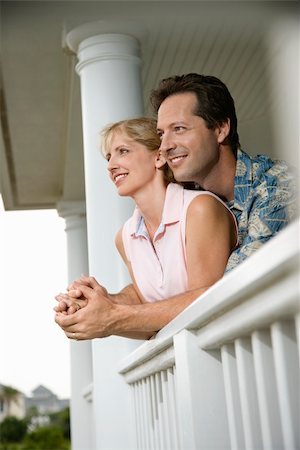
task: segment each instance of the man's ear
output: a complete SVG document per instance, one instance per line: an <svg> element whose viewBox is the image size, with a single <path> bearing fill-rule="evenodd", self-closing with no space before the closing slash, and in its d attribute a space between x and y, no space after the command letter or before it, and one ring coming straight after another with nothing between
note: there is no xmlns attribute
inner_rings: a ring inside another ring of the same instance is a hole
<svg viewBox="0 0 300 450"><path fill-rule="evenodd" d="M160 151L159 150L156 156L155 163L156 168L160 168L164 166L166 163L166 159L162 156L162 152Z"/></svg>
<svg viewBox="0 0 300 450"><path fill-rule="evenodd" d="M225 121L220 125L218 125L216 129L217 133L217 139L219 144L220 144L224 143L230 132L230 120L228 117L227 121Z"/></svg>

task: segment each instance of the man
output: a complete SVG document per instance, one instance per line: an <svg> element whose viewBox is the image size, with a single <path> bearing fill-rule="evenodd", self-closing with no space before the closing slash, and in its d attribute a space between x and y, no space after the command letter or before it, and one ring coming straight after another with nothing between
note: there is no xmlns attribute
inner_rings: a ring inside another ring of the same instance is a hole
<svg viewBox="0 0 300 450"><path fill-rule="evenodd" d="M238 224L239 246L230 256L227 267L227 272L235 267L283 228L296 214L296 199L295 179L290 174L286 163L282 161L272 161L269 157L262 155L252 158L240 148L234 102L226 86L218 78L196 74L181 75L163 79L157 90L152 92L151 100L157 114L157 129L161 139L161 151L172 170L177 181L184 182L192 182L201 189L212 191L228 203L236 217ZM67 294L56 297L60 302L57 308L56 322L62 327L68 337L76 339L88 339L107 336L113 334L138 338L148 338L164 326L207 289L202 288L189 291L177 296L155 303L141 303L132 285L128 286L117 294L109 294L94 278L84 277L72 283L69 295L78 298L82 296L87 300L78 300L72 304ZM72 312L79 308L74 314L65 315L60 312ZM82 303L87 305L81 309Z"/></svg>
<svg viewBox="0 0 300 450"><path fill-rule="evenodd" d="M234 102L226 86L215 77L196 74L169 77L162 81L158 89L152 93L151 101L158 114L158 131L161 137L161 149L177 181L193 181L203 189L212 191L228 202L238 221L239 233L239 246L231 256L226 269L230 270L259 248L286 225L296 214L296 196L295 177L292 176L286 163L282 161L273 161L265 155L260 155L253 158L241 150L239 140ZM225 139L216 143L210 139L212 130L217 131L223 127L227 127Z"/></svg>

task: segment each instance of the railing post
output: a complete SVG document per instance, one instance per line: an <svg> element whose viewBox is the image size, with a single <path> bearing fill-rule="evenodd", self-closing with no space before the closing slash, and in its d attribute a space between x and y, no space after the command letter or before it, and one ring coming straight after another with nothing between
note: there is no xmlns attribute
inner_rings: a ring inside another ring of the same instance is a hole
<svg viewBox="0 0 300 450"><path fill-rule="evenodd" d="M202 351L197 342L197 337L191 332L184 330L174 336L174 341L175 361L177 377L177 404L180 429L181 448L190 450L229 449L230 445L225 399L223 376L220 351Z"/></svg>

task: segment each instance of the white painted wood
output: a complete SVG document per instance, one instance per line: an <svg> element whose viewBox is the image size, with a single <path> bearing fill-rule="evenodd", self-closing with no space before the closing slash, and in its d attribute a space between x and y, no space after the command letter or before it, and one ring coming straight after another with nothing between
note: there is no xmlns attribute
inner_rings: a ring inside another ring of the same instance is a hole
<svg viewBox="0 0 300 450"><path fill-rule="evenodd" d="M127 383L132 383L139 379L146 378L151 375L155 374L156 372L168 369L174 366L174 350L173 346L168 347L162 352L158 351L160 350L159 345L154 353L152 353L151 359L144 360L142 364L138 364L139 360L134 364L134 368L124 373L124 377ZM147 341L148 343L153 342L151 341Z"/></svg>
<svg viewBox="0 0 300 450"><path fill-rule="evenodd" d="M164 410L165 433L166 443L166 449L173 450L174 450L174 446L173 437L174 436L172 426L172 413L170 402L170 395L168 387L168 375L167 371L164 370L161 374L162 380L162 390Z"/></svg>
<svg viewBox="0 0 300 450"><path fill-rule="evenodd" d="M140 61L139 43L132 35L116 34L101 30L101 22L96 33L94 23L71 31L66 37L70 45L77 53L78 61L76 69L80 77L84 154L85 184L88 236L89 274L95 276L111 293L120 290L129 281L129 277L114 245L115 235L120 226L129 216L133 208L132 201L119 198L107 174L107 163L101 154L99 133L103 127L109 123L126 118L140 116L143 112L143 103L141 94ZM94 385L94 406L96 438L95 450L114 450L118 448L133 450L135 443L129 385L117 374L117 365L119 360L140 344L135 341L117 337L112 337L102 340L92 340L93 362L93 378L98 381Z"/></svg>
<svg viewBox="0 0 300 450"><path fill-rule="evenodd" d="M227 342L244 335L250 335L255 329L269 327L274 321L283 317L293 317L296 313L298 309L298 294L296 288L300 274L294 271L287 274L284 279L279 277L270 283L266 283L262 290L255 292L248 296L242 297L241 301L227 311L222 311L219 317L213 316L213 320L211 320L197 331L200 348L218 348L222 343Z"/></svg>
<svg viewBox="0 0 300 450"><path fill-rule="evenodd" d="M298 356L299 356L298 361L299 359L299 372L300 370L300 313L296 316L295 320L295 324L297 340ZM300 299L299 301L299 309L300 307Z"/></svg>
<svg viewBox="0 0 300 450"><path fill-rule="evenodd" d="M272 343L274 351L274 359L277 384L283 436L284 447L290 450L294 450L299 449L300 445L299 432L300 415L299 417L299 402L300 398L299 391L300 386L298 353L294 321L275 322L271 329Z"/></svg>
<svg viewBox="0 0 300 450"><path fill-rule="evenodd" d="M141 402L141 408L142 412L141 412L143 420L143 429L144 447L146 450L149 446L149 439L148 426L147 405L147 401L145 379L143 379L140 384Z"/></svg>
<svg viewBox="0 0 300 450"><path fill-rule="evenodd" d="M162 450L165 448L165 438L164 434L165 432L164 421L162 403L162 393L161 380L160 373L155 373L154 377L155 381L156 394L157 404L158 415L158 419L157 426L158 424L159 445L159 449Z"/></svg>
<svg viewBox="0 0 300 450"><path fill-rule="evenodd" d="M242 420L245 440L245 450L255 450L263 448L262 443L261 428L259 418L257 396L254 369L254 365L251 344L250 340L247 338L240 338L235 341L235 350L237 363L238 383L240 395Z"/></svg>
<svg viewBox="0 0 300 450"><path fill-rule="evenodd" d="M153 407L154 423L154 443L155 441L154 448L158 450L160 445L159 440L159 435L158 418L158 414L157 399L155 383L155 379L154 374L150 376L151 383L151 387L152 403Z"/></svg>
<svg viewBox="0 0 300 450"><path fill-rule="evenodd" d="M152 404L151 385L150 377L146 377L147 393L147 399L148 407L149 421L148 425L149 431L149 449L153 449L155 445L154 424L153 406Z"/></svg>
<svg viewBox="0 0 300 450"><path fill-rule="evenodd" d="M141 447L141 432L140 417L139 408L138 389L137 384L139 383L134 383L131 388L132 392L133 401L134 407L134 424L136 439L136 444L137 449Z"/></svg>
<svg viewBox="0 0 300 450"><path fill-rule="evenodd" d="M226 401L230 440L230 446L231 450L238 450L245 448L245 444L241 416L241 409L238 385L238 380L237 369L234 345L230 344L226 344L221 347L221 352L223 371Z"/></svg>
<svg viewBox="0 0 300 450"><path fill-rule="evenodd" d="M279 412L278 395L275 374L273 352L269 330L255 331L252 335L252 345L256 383L257 387L258 403L260 416L260 420L262 432L263 448L269 450L282 449L282 433Z"/></svg>
<svg viewBox="0 0 300 450"><path fill-rule="evenodd" d="M195 302L152 340L144 343L121 364L121 372L129 383L149 376L154 390L151 394L153 413L155 417L154 449L160 449L162 445L160 431L165 409L159 409L159 392L155 383L155 372L168 371L168 396L162 383L162 399L167 399L175 413L169 418L166 429L170 428L170 439L174 448L179 450L226 449L290 449L291 435L298 446L297 436L295 437L296 424L299 419L297 403L298 391L295 387L295 376L299 385L299 310L299 249L293 244L299 222L295 222L266 246L268 251L262 250L252 257L220 282L220 287L216 286ZM291 336L290 325L282 328L282 321L293 325L293 340ZM227 437L221 440L222 426L226 428ZM172 429L176 429L179 437L172 438ZM281 433L281 426L287 429L285 438ZM218 412L217 420L213 413L214 407ZM248 275L252 276L252 283L248 283ZM280 403L280 422L277 416ZM223 422L220 427L216 420ZM290 414L284 414L288 408ZM171 345L174 338L174 349ZM270 328L272 337L270 341Z"/></svg>
<svg viewBox="0 0 300 450"><path fill-rule="evenodd" d="M145 448L146 446L145 433L145 427L146 425L144 417L144 407L142 397L142 386L143 380L140 380L138 383L138 388L139 398L138 396L139 402L139 413L140 433L140 442L141 448Z"/></svg>
<svg viewBox="0 0 300 450"><path fill-rule="evenodd" d="M204 348L215 348L234 339L247 330L249 334L257 328L258 322L261 328L267 327L278 317L292 317L299 312L299 246L295 245L299 238L300 219L293 222L233 271L226 275L194 302L158 333L155 339L145 342L120 362L119 367L119 372L127 376L134 367L142 367L148 360L150 365L152 359L172 345L172 337L184 328L198 330L200 346ZM282 295L278 295L279 288ZM217 323L219 318L222 323ZM279 287L283 284L283 289Z"/></svg>
<svg viewBox="0 0 300 450"><path fill-rule="evenodd" d="M175 390L175 367L167 370L167 379L168 383L167 384L169 403L169 410L170 418L169 420L170 426L171 448L175 450L179 450L179 436L178 429L179 429L177 409Z"/></svg>
<svg viewBox="0 0 300 450"><path fill-rule="evenodd" d="M85 450L86 446L93 448L95 440L95 435L93 427L93 416L92 393L93 380L92 369L92 350L90 341L77 341L70 340L71 390L70 412L71 430L72 450ZM65 227L67 243L68 281L71 282L83 273L88 273L88 262L87 233L85 204L82 202L70 202L60 202L57 206L58 214L65 219L66 227ZM89 394L86 394L87 389Z"/></svg>
<svg viewBox="0 0 300 450"><path fill-rule="evenodd" d="M228 425L226 410L224 388L221 359L219 351L215 351L209 352L201 350L198 345L196 336L188 331L184 330L174 337L174 343L176 367L176 376L178 419L180 426L181 449L199 450L220 449L224 450L230 448Z"/></svg>

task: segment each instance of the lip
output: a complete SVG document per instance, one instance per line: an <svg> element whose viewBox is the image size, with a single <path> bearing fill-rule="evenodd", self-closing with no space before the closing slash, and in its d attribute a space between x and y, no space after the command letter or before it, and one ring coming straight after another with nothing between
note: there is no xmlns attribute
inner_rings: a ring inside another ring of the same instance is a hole
<svg viewBox="0 0 300 450"><path fill-rule="evenodd" d="M116 186L117 186L127 177L128 173L118 173L113 176L113 180Z"/></svg>
<svg viewBox="0 0 300 450"><path fill-rule="evenodd" d="M187 156L187 154L180 154L169 157L168 156L168 160L172 166L172 167L176 166L175 167L181 164Z"/></svg>

